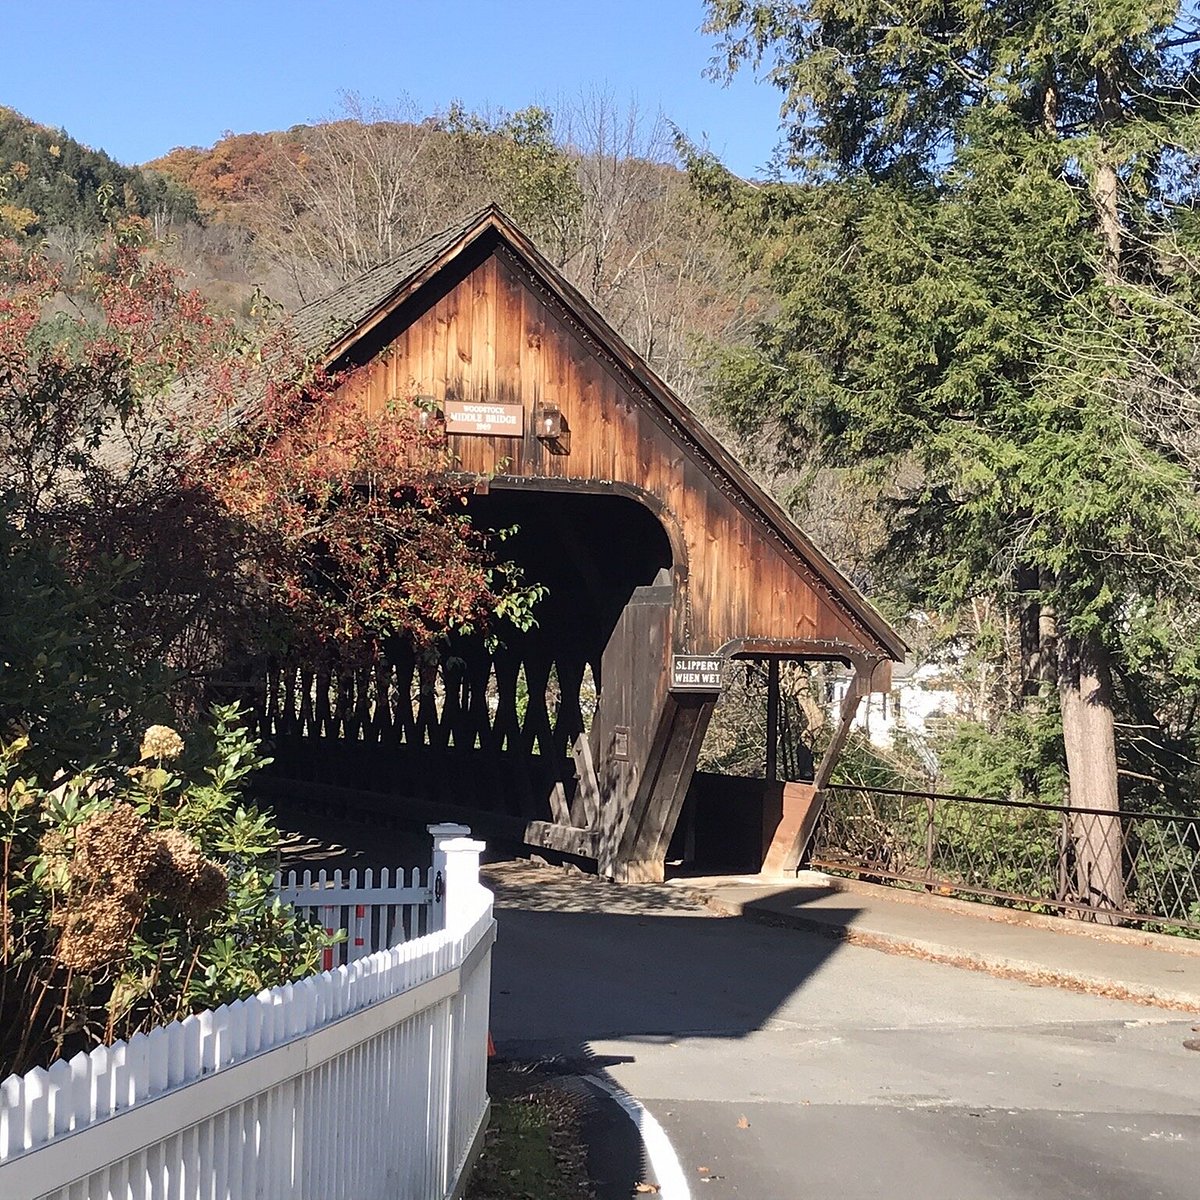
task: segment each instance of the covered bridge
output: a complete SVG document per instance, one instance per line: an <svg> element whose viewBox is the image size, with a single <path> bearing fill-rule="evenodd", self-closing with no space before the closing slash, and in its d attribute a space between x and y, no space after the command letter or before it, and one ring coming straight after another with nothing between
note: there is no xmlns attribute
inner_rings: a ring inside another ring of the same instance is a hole
<svg viewBox="0 0 1200 1200"><path fill-rule="evenodd" d="M472 503L477 521L520 529L504 550L549 589L534 629L489 652L481 640L463 640L431 667L400 646L375 669L333 677L293 669L269 687L263 731L276 742L278 788L345 789L437 819L461 818L482 832L596 861L600 871L621 879L660 879L728 659L839 660L854 671L843 722L811 781L776 782L770 744L760 853L769 871L795 867L813 816L813 800L838 753L853 705L868 690L888 687L891 661L904 655L901 640L644 362L499 210L491 207L299 311L297 329L334 367L359 366L352 385L357 401L373 408L415 394L441 413L462 474L478 481Z"/></svg>

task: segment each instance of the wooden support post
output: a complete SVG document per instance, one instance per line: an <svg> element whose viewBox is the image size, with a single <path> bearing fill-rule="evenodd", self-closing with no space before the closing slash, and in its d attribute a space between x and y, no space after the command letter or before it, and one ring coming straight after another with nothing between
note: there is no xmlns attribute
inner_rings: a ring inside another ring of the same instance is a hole
<svg viewBox="0 0 1200 1200"><path fill-rule="evenodd" d="M665 873L665 856L689 787L703 740L716 700L716 695L669 695L664 701L642 779L629 811L619 829L614 843L601 841L601 871L622 882L661 882Z"/></svg>
<svg viewBox="0 0 1200 1200"><path fill-rule="evenodd" d="M780 664L778 659L772 657L768 662L767 696L766 707L766 742L765 775L768 783L775 783L778 779L779 706L780 696Z"/></svg>
<svg viewBox="0 0 1200 1200"><path fill-rule="evenodd" d="M592 758L600 799L598 819L598 864L600 873L622 879L627 827L640 822L664 752L664 716L673 706L667 694L673 590L668 584L637 587L626 605L604 651L602 662L603 681L599 705L592 727Z"/></svg>
<svg viewBox="0 0 1200 1200"><path fill-rule="evenodd" d="M822 794L847 738L861 699L869 692L871 684L871 667L856 667L843 701L839 723L816 771L811 790L794 789L791 805L785 790L783 814L767 852L763 865L763 874L788 875L795 873L811 837L823 800Z"/></svg>
<svg viewBox="0 0 1200 1200"><path fill-rule="evenodd" d="M569 822L576 827L591 829L598 827L601 801L599 783L593 759L590 736L582 731L574 740L572 757L577 775L577 787Z"/></svg>

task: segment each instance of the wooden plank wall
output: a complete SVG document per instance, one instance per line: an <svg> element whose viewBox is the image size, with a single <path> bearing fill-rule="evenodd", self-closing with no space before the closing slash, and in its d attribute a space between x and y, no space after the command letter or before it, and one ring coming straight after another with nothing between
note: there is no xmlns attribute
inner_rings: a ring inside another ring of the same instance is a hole
<svg viewBox="0 0 1200 1200"><path fill-rule="evenodd" d="M371 348L388 352L367 365L356 386L362 403L375 410L397 397L418 394L447 399L524 404L527 424L523 438L452 435L451 448L465 472L499 476L498 482L541 481L542 485L624 485L638 490L651 505L680 551L676 569L678 621L673 632L676 653L710 653L733 638L812 639L864 644L864 633L829 592L767 526L736 499L735 491L694 446L688 447L652 403L628 384L583 328L503 245L477 260L468 258L421 303L400 308L381 328ZM543 445L529 428L534 407L544 401L560 406L570 431L559 446Z"/></svg>

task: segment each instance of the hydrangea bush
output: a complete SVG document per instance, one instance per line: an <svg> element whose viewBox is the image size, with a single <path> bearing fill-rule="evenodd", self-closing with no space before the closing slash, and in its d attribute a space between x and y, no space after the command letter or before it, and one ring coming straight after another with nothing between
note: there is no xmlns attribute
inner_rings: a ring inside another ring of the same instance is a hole
<svg viewBox="0 0 1200 1200"><path fill-rule="evenodd" d="M141 760L120 774L92 767L48 786L21 769L31 743L28 735L12 738L0 750L0 1076L48 1064L57 1058L295 979L315 970L329 938L276 899L273 884L278 835L269 818L241 797L245 779L266 761L241 726L236 706L214 708L212 726L185 740L170 726L150 726L141 742Z"/></svg>

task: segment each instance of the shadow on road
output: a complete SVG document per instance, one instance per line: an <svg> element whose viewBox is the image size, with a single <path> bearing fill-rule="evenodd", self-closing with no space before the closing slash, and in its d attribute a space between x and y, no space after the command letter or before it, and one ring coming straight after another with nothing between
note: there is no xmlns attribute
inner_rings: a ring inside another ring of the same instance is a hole
<svg viewBox="0 0 1200 1200"><path fill-rule="evenodd" d="M586 1083L594 1078L616 1086L606 1068L635 1060L638 1043L669 1047L686 1039L738 1039L770 1026L780 1008L840 950L838 941L825 938L791 938L783 955L777 931L750 920L720 917L675 887L614 884L592 876L515 861L492 862L485 870L485 882L495 893L499 936L493 958L491 1030L501 1057L559 1077L584 1103L583 1131L598 1200L627 1198L640 1181L656 1182L633 1124L612 1099ZM285 835L280 854L285 868L379 868L428 862L430 840L422 827L358 820L343 810L315 811L311 805L292 808L278 801L272 804ZM822 919L849 926L860 910L849 905L834 912L825 906ZM596 1050L594 1044L615 1041L633 1050L618 1057ZM806 903L831 896L834 889L812 888L797 902ZM503 857L503 848L490 846L485 858Z"/></svg>
<svg viewBox="0 0 1200 1200"><path fill-rule="evenodd" d="M839 950L836 942L813 938L796 939L781 956L776 932L751 921L719 917L678 891L663 887L623 885L512 862L488 867L485 880L496 896L498 936L493 965L492 1031L501 1054L573 1076L598 1076L612 1083L606 1068L636 1057L597 1054L594 1044L615 1041L670 1046L687 1038L739 1038L769 1026L779 1009ZM641 1159L640 1147L617 1122L613 1141L592 1143L593 1176L604 1185L600 1196L628 1197L637 1183L652 1178L652 1166ZM843 918L850 922L858 910L848 907ZM826 897L832 889L813 889Z"/></svg>
<svg viewBox="0 0 1200 1200"><path fill-rule="evenodd" d="M798 938L786 956L776 953L777 940L754 922L717 917L684 895L666 888L613 884L587 876L571 877L523 864L511 863L487 868L487 882L496 894L499 937L494 974L493 1033L497 1040L560 1053L581 1052L589 1042L605 1040L670 1040L676 1037L738 1037L765 1027L777 1010L838 950L835 942ZM858 911L847 906L843 919L850 922Z"/></svg>

